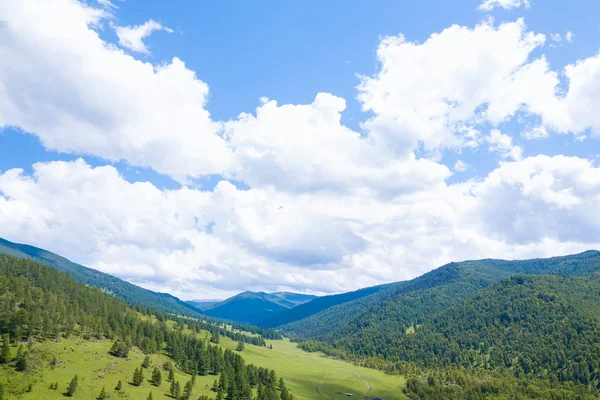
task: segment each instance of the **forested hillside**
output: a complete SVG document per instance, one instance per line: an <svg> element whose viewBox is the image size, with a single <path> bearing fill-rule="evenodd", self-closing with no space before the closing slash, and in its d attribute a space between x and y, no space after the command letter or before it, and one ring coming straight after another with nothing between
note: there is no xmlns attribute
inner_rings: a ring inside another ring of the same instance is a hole
<svg viewBox="0 0 600 400"><path fill-rule="evenodd" d="M110 275L101 272L72 262L65 258L58 255L36 247L27 245L14 243L0 238L0 253L7 254L15 257L31 259L51 266L61 271L71 274L77 281L100 288L113 295L133 305L141 305L165 312L191 316L199 316L198 310L175 297L169 294L155 292L142 288Z"/></svg>
<svg viewBox="0 0 600 400"><path fill-rule="evenodd" d="M277 379L274 372L246 364L240 355L199 338L194 333L204 330L211 332L210 342L218 343L220 335L224 334L242 342L264 345L264 338L257 336L248 336L197 320L185 319L141 308L135 310L121 300L106 295L102 290L75 282L70 275L33 261L0 254L0 331L3 347L0 364L8 364L15 372L9 380L0 379L0 390L15 395L31 392L35 383L35 372L41 368L53 368L57 363L55 355L39 350L34 342L50 340L57 341L75 336L94 341L108 339L114 341L110 352L114 358L126 357L134 345L148 355L166 352L179 370L191 375L192 379L183 386L170 379L177 398L187 393L189 397L193 389L195 376L219 375L214 392L217 399L249 398L255 390L261 399L291 398L289 393L283 393L284 383ZM144 382L142 365L133 373L132 386L140 386ZM74 377L65 393L69 395L83 384ZM156 367L151 380L157 380L161 370ZM163 373L171 375L172 366L165 365ZM10 348L14 343L19 350L13 355ZM37 388L41 392L54 388ZM186 326L190 333L183 332Z"/></svg>
<svg viewBox="0 0 600 400"><path fill-rule="evenodd" d="M600 271L600 252L590 251L578 255L521 261L483 260L448 264L411 281L404 282L379 293L327 309L323 312L281 327L286 331L303 340L312 339L321 341L329 345L328 351L341 356L365 358L393 359L401 350L395 343L402 337L433 317L441 311L468 298L480 290L515 274L553 274L565 276L578 276ZM315 343L306 346L314 349Z"/></svg>

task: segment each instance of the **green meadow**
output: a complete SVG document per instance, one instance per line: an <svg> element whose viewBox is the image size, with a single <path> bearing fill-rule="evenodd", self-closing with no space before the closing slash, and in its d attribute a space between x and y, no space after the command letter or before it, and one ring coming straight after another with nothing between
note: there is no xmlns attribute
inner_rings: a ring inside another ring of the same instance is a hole
<svg viewBox="0 0 600 400"><path fill-rule="evenodd" d="M77 374L80 382L74 399L96 399L104 386L110 399L146 399L151 391L154 399L166 399L169 392L170 383L166 381L167 375L163 370L163 381L160 387L153 386L149 381L154 366L160 366L169 359L164 355L152 355L152 366L145 370L145 381L139 388L130 384L135 368L141 365L145 356L136 348L132 349L127 360L107 354L113 342L107 340L93 341L73 337L56 342L50 341L36 343L34 347L40 355L40 366L32 373L15 372L12 367L0 366L0 382L23 393L18 399L65 399L64 393L71 379ZM401 391L404 382L402 378L387 375L379 371L355 366L348 363L328 358L316 353L306 353L287 340L279 341L268 341L272 349L247 344L242 354L247 362L273 369L286 380L287 386L298 399L336 399L347 398L346 393L352 393L354 398L361 399L363 395L388 399L405 399ZM197 376L193 396L194 400L201 394L216 396L210 389L216 376ZM221 336L220 343L224 348L235 349L238 343ZM176 378L182 386L190 379L189 375L176 370ZM122 391L115 391L118 380L122 380ZM56 381L58 385L57 391L49 388ZM49 361L56 357L54 365ZM27 392L31 384L32 392Z"/></svg>
<svg viewBox="0 0 600 400"><path fill-rule="evenodd" d="M354 398L360 399L364 396L388 399L407 399L402 393L402 388L405 382L401 377L387 375L381 371L355 366L349 363L325 357L317 353L308 353L301 350L287 339L282 341L266 341L273 349L249 345L246 346L242 354L247 362L273 369L286 380L287 386L296 397L307 400L318 399L336 399L347 398L346 393L352 393ZM234 349L237 343L227 338L221 338L221 345L227 348Z"/></svg>

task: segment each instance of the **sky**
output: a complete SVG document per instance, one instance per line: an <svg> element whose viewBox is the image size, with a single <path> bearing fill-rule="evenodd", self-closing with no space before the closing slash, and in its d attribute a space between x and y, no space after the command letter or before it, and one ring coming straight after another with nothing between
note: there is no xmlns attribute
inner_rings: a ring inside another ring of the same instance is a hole
<svg viewBox="0 0 600 400"><path fill-rule="evenodd" d="M343 292L377 284L414 278L447 262L483 258L521 259L569 254L600 247L600 22L600 2L593 0L455 0L296 1L0 0L0 237L48 249L74 261L151 289L186 298L224 298L244 290L287 291L322 294Z"/></svg>

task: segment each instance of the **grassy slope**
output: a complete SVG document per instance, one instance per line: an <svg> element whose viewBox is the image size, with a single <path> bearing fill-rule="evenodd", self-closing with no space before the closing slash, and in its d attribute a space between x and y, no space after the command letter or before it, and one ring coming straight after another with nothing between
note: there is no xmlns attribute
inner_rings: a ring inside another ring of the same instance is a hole
<svg viewBox="0 0 600 400"><path fill-rule="evenodd" d="M24 394L18 398L23 400L40 399L64 399L63 392L74 375L78 373L80 380L75 399L95 399L104 385L112 399L138 399L145 400L151 390L155 399L166 398L170 385L166 380L167 375L163 370L163 384L159 387L154 387L147 381L140 387L129 385L135 368L141 365L144 355L137 349L131 350L129 359L114 358L108 354L112 341L86 341L75 337L55 342L49 341L35 345L49 354L56 355L61 363L52 370L46 361L44 367L31 374L16 372L10 367L0 366L0 382L25 389L30 383L34 383L33 392ZM307 353L297 348L296 344L286 341L267 341L274 346L272 350L247 344L242 355L247 362L273 369L286 380L288 387L297 398L307 400L341 398L336 392L351 393L358 399L369 388L368 395L382 397L386 399L406 399L400 391L405 381L401 378L387 375L382 372L355 366L344 362L327 358L315 353ZM216 395L209 390L216 376L198 376L193 398L195 399L201 394ZM153 365L161 366L168 358L163 355L152 355L152 368L144 371L146 380L150 378ZM234 349L238 343L221 336L221 347ZM176 376L182 387L191 377L179 371ZM113 389L119 380L122 380L124 389L120 394ZM59 391L50 390L49 385L54 382L59 382Z"/></svg>
<svg viewBox="0 0 600 400"><path fill-rule="evenodd" d="M51 369L47 362L43 362L44 367L31 374L27 373L15 372L13 368L0 365L0 382L20 388L25 389L30 383L34 384L32 393L25 393L18 398L23 400L38 399L64 399L64 391L75 374L79 375L79 384L74 399L96 399L104 385L112 399L138 399L145 400L151 390L155 399L162 399L169 389L170 383L166 381L167 373L163 370L163 381L160 387L153 386L147 381L150 377L154 366L161 366L168 358L163 355L153 355L151 368L145 370L144 375L146 380L139 388L129 384L133 375L134 369L141 365L144 355L137 349L132 349L128 359L117 358L109 355L108 352L113 343L109 341L88 341L78 338L69 338L58 342L48 341L35 345L44 351L57 356L60 362L55 368ZM214 381L214 376L198 376L193 398L195 399L202 393L214 395L209 389ZM191 377L177 370L176 377L182 387ZM119 380L123 381L123 389L120 393L114 390ZM58 382L59 390L50 390L49 386L54 382ZM12 355L16 353L15 347Z"/></svg>
<svg viewBox="0 0 600 400"><path fill-rule="evenodd" d="M316 353L307 353L297 348L295 344L283 339L283 341L266 341L273 346L273 350L247 344L242 354L246 361L253 364L274 369L278 375L283 377L291 391L297 398L309 400L318 399L333 399L342 397L335 392L353 393L355 398L360 398L370 385L367 395L374 397L382 397L386 399L406 399L401 391L405 381L401 377L387 375L380 371L355 366L351 364L325 357ZM221 338L221 346L235 350L237 343L227 338Z"/></svg>

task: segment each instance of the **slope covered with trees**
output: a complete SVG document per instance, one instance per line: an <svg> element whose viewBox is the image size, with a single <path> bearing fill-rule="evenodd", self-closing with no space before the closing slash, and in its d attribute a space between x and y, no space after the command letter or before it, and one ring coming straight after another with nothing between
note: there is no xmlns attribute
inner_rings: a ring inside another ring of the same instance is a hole
<svg viewBox="0 0 600 400"><path fill-rule="evenodd" d="M336 354L365 358L373 357L386 358L399 350L393 344L399 336L403 336L441 311L473 295L482 289L516 274L551 274L565 276L581 276L600 270L600 252L590 251L576 255L520 261L488 260L469 261L448 264L413 280L391 285L379 292L344 304L334 306L307 318L280 327L299 340L318 340L329 345L330 351L335 350Z"/></svg>
<svg viewBox="0 0 600 400"><path fill-rule="evenodd" d="M14 243L0 238L0 253L6 254L16 257L30 259L49 265L61 271L71 274L77 281L100 288L113 295L133 305L141 305L165 312L191 316L199 316L198 310L175 297L168 294L154 292L137 286L115 277L87 267L74 263L63 257L45 250L29 245Z"/></svg>
<svg viewBox="0 0 600 400"><path fill-rule="evenodd" d="M217 344L223 328L197 320L176 317L142 308L134 309L120 299L108 296L100 289L84 285L73 280L72 276L31 260L0 255L0 332L3 346L0 362L11 366L15 371L32 373L43 364L43 360L53 355L35 350L35 341L57 340L74 336L95 340L106 339L115 340L109 352L116 358L128 357L130 349L135 346L147 354L166 353L179 369L191 375L192 380L173 394L175 398L188 398L193 388L195 376L218 375L218 384L215 388L216 399L250 398L254 390L260 393L259 399L281 400L282 384L273 371L246 364L242 356L230 350L224 350ZM235 340L264 345L264 338L228 331L228 336ZM149 355L142 365L133 372L132 385L137 386L144 384L144 368L149 366ZM80 382L75 375L65 393L74 395ZM208 328L211 333L210 341L199 338L196 333ZM11 343L21 344L15 356L10 351ZM152 380L158 382L158 371L154 371ZM167 318L174 319L169 324ZM284 397L291 398L288 392Z"/></svg>

